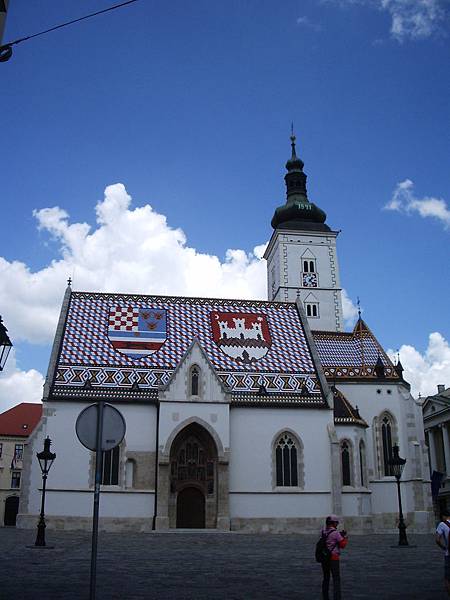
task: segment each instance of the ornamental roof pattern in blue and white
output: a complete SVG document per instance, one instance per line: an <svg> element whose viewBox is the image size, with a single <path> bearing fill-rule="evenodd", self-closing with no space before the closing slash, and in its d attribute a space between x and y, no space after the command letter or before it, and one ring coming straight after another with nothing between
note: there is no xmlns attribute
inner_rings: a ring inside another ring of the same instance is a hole
<svg viewBox="0 0 450 600"><path fill-rule="evenodd" d="M342 379L375 378L375 365L379 357L384 365L386 378L399 379L391 361L367 325L360 318L351 332L339 332L317 331L312 332L322 366L327 379L344 378Z"/></svg>
<svg viewBox="0 0 450 600"><path fill-rule="evenodd" d="M296 305L292 303L115 294L72 292L70 299L54 384L58 386L84 386L88 380L92 386L119 388L138 384L140 389L155 389L167 383L194 340L198 341L221 380L233 392L257 391L261 385L274 392L321 395L315 367ZM139 328L146 327L154 329L142 343L149 353L142 355L134 347L134 342L122 343L122 339L131 340L133 335L140 339ZM236 338L230 339L230 331L234 330L235 325L243 330L241 348ZM240 324L235 318L240 316L244 319ZM159 321L151 322L155 316Z"/></svg>

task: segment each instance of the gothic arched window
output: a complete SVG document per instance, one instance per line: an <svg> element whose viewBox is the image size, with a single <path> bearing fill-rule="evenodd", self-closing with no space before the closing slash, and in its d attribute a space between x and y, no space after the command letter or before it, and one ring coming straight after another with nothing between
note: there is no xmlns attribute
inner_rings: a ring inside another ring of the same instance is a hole
<svg viewBox="0 0 450 600"><path fill-rule="evenodd" d="M197 366L193 366L190 373L190 391L191 395L196 396L200 395L199 394L199 386L200 372L198 367Z"/></svg>
<svg viewBox="0 0 450 600"><path fill-rule="evenodd" d="M119 483L120 450L119 446L117 446L111 450L102 452L102 473L101 484L106 485L118 485Z"/></svg>
<svg viewBox="0 0 450 600"><path fill-rule="evenodd" d="M285 431L278 439L275 449L276 475L276 486L298 486L298 450L296 442L291 434Z"/></svg>
<svg viewBox="0 0 450 600"><path fill-rule="evenodd" d="M344 486L352 486L351 467L351 444L346 440L341 441L341 462L342 484Z"/></svg>
<svg viewBox="0 0 450 600"><path fill-rule="evenodd" d="M388 476L393 475L393 471L392 466L388 463L392 457L392 448L393 444L392 437L392 418L388 415L384 415L381 420L381 431L382 453L383 475Z"/></svg>

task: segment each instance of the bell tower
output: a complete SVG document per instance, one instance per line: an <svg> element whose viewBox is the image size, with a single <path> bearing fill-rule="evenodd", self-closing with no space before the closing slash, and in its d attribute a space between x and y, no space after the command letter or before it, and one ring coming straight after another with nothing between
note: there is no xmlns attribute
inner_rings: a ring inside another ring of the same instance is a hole
<svg viewBox="0 0 450 600"><path fill-rule="evenodd" d="M286 203L276 208L271 224L274 230L264 256L267 260L268 278L268 299L274 301L295 301L299 297L303 304L311 328L316 330L343 331L343 318L341 292L336 246L337 231L332 231L326 223L326 213L308 199L306 184L307 175L303 172L304 162L296 155L296 138L292 131L291 140L292 155L286 164L287 172L284 177L286 185Z"/></svg>

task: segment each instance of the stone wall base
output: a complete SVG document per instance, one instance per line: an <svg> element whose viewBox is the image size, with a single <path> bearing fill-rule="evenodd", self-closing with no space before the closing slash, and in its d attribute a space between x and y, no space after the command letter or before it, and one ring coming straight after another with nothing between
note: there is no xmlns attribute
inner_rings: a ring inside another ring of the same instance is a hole
<svg viewBox="0 0 450 600"><path fill-rule="evenodd" d="M231 518L231 531L240 531L250 533L317 533L324 524L324 519L320 518Z"/></svg>
<svg viewBox="0 0 450 600"><path fill-rule="evenodd" d="M317 533L324 525L325 514L324 518L231 518L231 530L252 533L287 533L306 534ZM356 516L350 516L342 517L338 529L345 529L351 534L365 534L369 533L392 534L398 533L398 513L383 513L378 515ZM407 525L407 533L432 533L435 529L435 524L432 512L418 511L405 515L405 521Z"/></svg>
<svg viewBox="0 0 450 600"><path fill-rule="evenodd" d="M116 532L148 532L152 531L152 518L127 518L99 517L99 531ZM45 516L46 528L50 530L67 530L92 531L92 518L88 517L60 516ZM31 515L19 514L17 518L17 528L24 529L37 529L37 524L39 519L39 515Z"/></svg>
<svg viewBox="0 0 450 600"><path fill-rule="evenodd" d="M168 530L169 528L169 517L165 517L157 516L155 520L155 529L158 530Z"/></svg>
<svg viewBox="0 0 450 600"><path fill-rule="evenodd" d="M324 525L324 518L232 518L230 522L229 518L221 517L217 523L216 531L237 531L251 533L316 534ZM369 533L394 534L398 532L398 515L394 513L384 513L375 515L343 517L338 528L344 528L351 534L365 534ZM152 532L152 518L126 518L100 517L99 522L99 530L113 532ZM58 516L47 516L46 520L47 528L51 530L69 530L92 531L92 518L88 517ZM421 511L406 514L407 533L432 533L435 528L434 513ZM19 514L17 520L17 527L23 529L35 529L39 519L38 515ZM155 530L162 531L174 530L169 528L169 519L165 517L156 517Z"/></svg>
<svg viewBox="0 0 450 600"><path fill-rule="evenodd" d="M229 531L230 529L230 519L231 518L222 516L217 518L217 530L224 531Z"/></svg>

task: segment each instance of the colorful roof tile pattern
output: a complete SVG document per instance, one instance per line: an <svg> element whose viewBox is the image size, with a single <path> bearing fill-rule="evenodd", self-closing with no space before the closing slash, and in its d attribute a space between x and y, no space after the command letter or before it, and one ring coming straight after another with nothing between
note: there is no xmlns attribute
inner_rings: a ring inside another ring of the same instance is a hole
<svg viewBox="0 0 450 600"><path fill-rule="evenodd" d="M249 301L72 292L69 305L53 390L53 397L64 395L64 388L73 395L75 388L83 388L87 381L92 388L128 389L136 385L141 389L155 390L165 385L195 339L199 342L224 385L234 392L254 392L264 386L268 393L298 394L322 397L312 358L295 303ZM145 337L140 355L141 328L146 325L151 328L159 313L164 316L164 328L161 319L153 328L165 341L156 349L147 345L155 343L152 337ZM123 340L129 339L131 352L127 355L127 347L116 333L123 329ZM120 347L115 348L113 343L118 341Z"/></svg>
<svg viewBox="0 0 450 600"><path fill-rule="evenodd" d="M359 319L351 333L339 332L313 331L313 335L326 377L330 379L350 379L367 378L372 379L376 378L375 367L379 356L384 366L384 378L400 380L392 363L375 337L362 319Z"/></svg>

